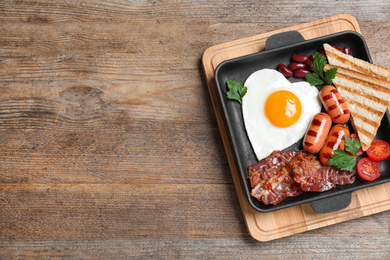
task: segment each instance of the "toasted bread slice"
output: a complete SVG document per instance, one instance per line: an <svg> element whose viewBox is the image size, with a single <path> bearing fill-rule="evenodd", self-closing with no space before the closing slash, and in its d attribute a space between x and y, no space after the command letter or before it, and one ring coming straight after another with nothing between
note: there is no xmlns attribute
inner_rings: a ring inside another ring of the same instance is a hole
<svg viewBox="0 0 390 260"><path fill-rule="evenodd" d="M344 53L338 50L330 45L326 43L323 45L329 64L334 65L362 73L372 77L376 77L383 80L388 80L390 73L390 69L382 66L375 65L363 60L354 57L350 55Z"/></svg>
<svg viewBox="0 0 390 260"><path fill-rule="evenodd" d="M390 89L390 81L382 80L376 77L369 76L365 74L355 71L334 65L326 64L324 70L326 71L332 68L337 68L337 72L348 76L357 78L371 83L375 85L378 85L384 88Z"/></svg>
<svg viewBox="0 0 390 260"><path fill-rule="evenodd" d="M329 68L337 67L337 72L333 82L338 91L343 98L349 109L351 114L351 122L356 133L358 134L362 148L365 152L370 147L371 143L375 136L385 113L390 104L390 82L372 77L347 69L340 67L327 64L324 69L325 71L331 69Z"/></svg>

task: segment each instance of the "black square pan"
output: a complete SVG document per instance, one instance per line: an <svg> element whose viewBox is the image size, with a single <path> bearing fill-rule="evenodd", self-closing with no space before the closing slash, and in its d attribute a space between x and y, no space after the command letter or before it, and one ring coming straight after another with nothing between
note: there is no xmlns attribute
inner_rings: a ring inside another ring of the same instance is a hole
<svg viewBox="0 0 390 260"><path fill-rule="evenodd" d="M354 184L346 185L339 185L333 189L322 193L304 192L299 196L286 199L277 205L266 205L254 198L250 194L251 189L248 177L248 167L257 162L256 157L250 143L243 123L241 106L239 102L226 99L227 87L226 80L235 80L242 83L255 71L266 68L276 69L279 63L290 64L292 54L310 55L318 51L325 42L343 48L349 46L353 56L367 61L372 62L365 40L360 34L352 31L346 31L309 40L305 40L299 32L292 31L274 35L267 39L265 51L224 61L215 69L215 78L220 104L225 118L230 140L231 140L243 187L250 205L258 212L270 212L302 204L309 203L317 212L324 213L336 211L347 207L351 201L351 193L357 190L385 183L390 181L390 158L380 162L381 177L372 182L363 181L358 175ZM390 119L389 110L387 110L378 130L376 138L390 142ZM302 139L291 146L286 148L283 152L293 149L298 150L302 149ZM305 80L291 77L287 79L294 82ZM352 126L348 122L347 127L353 132ZM319 90L323 86L316 86Z"/></svg>

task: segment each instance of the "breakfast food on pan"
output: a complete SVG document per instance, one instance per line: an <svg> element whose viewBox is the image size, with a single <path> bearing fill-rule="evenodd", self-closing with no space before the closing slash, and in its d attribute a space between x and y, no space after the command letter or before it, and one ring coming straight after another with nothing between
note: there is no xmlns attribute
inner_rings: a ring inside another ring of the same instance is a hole
<svg viewBox="0 0 390 260"><path fill-rule="evenodd" d="M380 177L379 165L378 161L372 160L371 158L367 157L360 159L357 166L358 175L363 179L367 181L373 181L378 178ZM369 170L369 171L367 170L368 168Z"/></svg>
<svg viewBox="0 0 390 260"><path fill-rule="evenodd" d="M327 167L322 165L318 159L314 155L301 150L295 157L291 159L290 164L292 168L294 175L294 181L300 184L301 189L304 191L321 192L329 190L333 188L337 185L341 185L352 184L355 180L356 171L344 171L340 170L335 167Z"/></svg>
<svg viewBox="0 0 390 260"><path fill-rule="evenodd" d="M285 77L289 77L293 76L293 71L287 66L283 64L279 64L277 68L278 68L278 71L282 73Z"/></svg>
<svg viewBox="0 0 390 260"><path fill-rule="evenodd" d="M357 165L357 171L359 176L363 179L367 181L373 181L380 177L380 173L379 168L380 170L379 162L387 159L390 155L390 144L385 141L377 139L374 139L370 147L367 151L367 157L360 159Z"/></svg>
<svg viewBox="0 0 390 260"><path fill-rule="evenodd" d="M334 123L339 124L343 124L349 121L350 117L350 113L346 104L335 87L332 85L325 85L320 91L319 96L322 103L327 113L331 116L333 124Z"/></svg>
<svg viewBox="0 0 390 260"><path fill-rule="evenodd" d="M290 166L288 166L290 161L298 152L291 150L286 153L279 151L274 151L265 159L249 167L249 178L252 189L250 195L267 205L271 204L275 205L289 197L294 197L300 195L302 191L299 185L294 181L294 177Z"/></svg>
<svg viewBox="0 0 390 260"><path fill-rule="evenodd" d="M314 86L319 85L328 85L332 84L332 80L337 72L337 69L331 69L325 72L324 73L324 68L327 63L325 54L322 52L317 52L310 56L311 63L310 61L310 69L311 73L306 73L305 78L310 84Z"/></svg>
<svg viewBox="0 0 390 260"><path fill-rule="evenodd" d="M289 77L293 76L301 78L306 76L304 75L309 72L310 61L308 56L299 54L295 54L290 58L294 61L287 65L287 66L283 64L279 64L278 67L278 71L282 73L285 77Z"/></svg>
<svg viewBox="0 0 390 260"><path fill-rule="evenodd" d="M299 196L303 191L320 192L330 190L336 186L355 183L356 173L364 180L372 181L380 177L378 161L385 160L390 156L390 144L382 140L374 139L383 116L390 104L390 84L387 80L390 74L390 70L358 59L351 56L351 49L347 47L341 48L324 43L323 49L310 56L298 54L292 55L292 62L287 66L279 63L277 70L263 69L252 73L243 85L236 82L227 82L229 89L228 98L241 102L245 129L255 154L259 161L248 168L251 196L268 205L275 205L290 197ZM301 139L303 149L281 152ZM306 78L307 82L291 83L285 78L292 76ZM355 132L351 134L345 124L350 120ZM360 159L364 152L367 151L367 157ZM314 86L322 85L320 92ZM323 104L325 112L320 112ZM237 93L232 95L233 90Z"/></svg>
<svg viewBox="0 0 390 260"><path fill-rule="evenodd" d="M305 134L307 128L315 114L319 113L321 109L321 105L318 98L318 90L314 87L310 86L307 82L300 82L292 83L285 78L280 72L272 69L264 69L255 72L249 76L244 85L247 87L247 92L242 100L242 109L245 128L250 142L259 161L272 153L272 151L284 149L300 140Z"/></svg>
<svg viewBox="0 0 390 260"><path fill-rule="evenodd" d="M248 168L249 178L250 183L251 187L255 187L261 180L265 180L270 178L276 174L283 167L290 161L292 157L296 155L297 151L291 150L286 153L279 151L273 151L266 159L262 160L257 163L252 165Z"/></svg>
<svg viewBox="0 0 390 260"><path fill-rule="evenodd" d="M350 132L346 126L339 124L337 124L332 127L324 144L320 151L319 157L322 164L326 166L331 166L327 163L334 154L334 150L338 150L339 149L344 150L345 146L344 136L350 137Z"/></svg>
<svg viewBox="0 0 390 260"><path fill-rule="evenodd" d="M267 205L271 204L275 205L289 197L294 197L299 195L304 191L321 192L329 190L338 185L352 184L355 180L355 176L356 172L342 171L334 167L329 167L323 166L315 156L303 150L299 151L290 150L286 153L279 151L275 151L266 159L249 167L249 171L252 189L250 195Z"/></svg>
<svg viewBox="0 0 390 260"><path fill-rule="evenodd" d="M367 156L376 161L380 161L385 160L390 157L390 144L382 140L376 139L374 139L370 147L367 151Z"/></svg>
<svg viewBox="0 0 390 260"><path fill-rule="evenodd" d="M379 78L379 79L388 80L390 73L390 69L388 68L372 64L368 62L354 57L350 55L344 53L338 50L330 45L326 43L323 45L329 64L360 72L366 75Z"/></svg>
<svg viewBox="0 0 390 260"><path fill-rule="evenodd" d="M227 93L227 98L230 99L238 101L241 105L243 96L246 94L247 90L247 88L241 83L234 80L227 80L227 85L229 90Z"/></svg>
<svg viewBox="0 0 390 260"><path fill-rule="evenodd" d="M320 112L314 116L310 125L306 133L302 144L304 149L309 152L313 154L317 153L320 151L326 140L332 124L332 120L330 116L326 113Z"/></svg>
<svg viewBox="0 0 390 260"><path fill-rule="evenodd" d="M390 82L372 77L353 71L343 68L330 65L326 65L325 70L337 67L337 73L333 81L333 83L346 103L351 114L351 122L355 131L358 135L363 150L365 151L370 147L371 143L375 136L379 127L383 117L390 104Z"/></svg>

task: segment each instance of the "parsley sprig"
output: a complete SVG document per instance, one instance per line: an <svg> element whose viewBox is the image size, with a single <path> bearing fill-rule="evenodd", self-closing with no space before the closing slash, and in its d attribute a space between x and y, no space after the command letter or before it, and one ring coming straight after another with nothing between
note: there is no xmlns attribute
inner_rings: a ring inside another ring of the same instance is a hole
<svg viewBox="0 0 390 260"><path fill-rule="evenodd" d="M337 68L333 68L328 70L324 73L324 68L326 64L326 59L320 52L316 52L313 56L313 61L310 66L312 73L307 73L305 76L306 80L313 86L318 85L324 85L322 84L328 85L332 84L332 80L334 79L337 72Z"/></svg>
<svg viewBox="0 0 390 260"><path fill-rule="evenodd" d="M340 149L334 151L334 155L329 159L328 164L335 166L341 170L353 172L351 171L354 171L356 167L357 153L361 145L359 141L348 137L345 137L345 151ZM353 154L353 155L348 154L350 153L345 152L347 151Z"/></svg>
<svg viewBox="0 0 390 260"><path fill-rule="evenodd" d="M230 99L237 100L241 105L243 96L245 95L247 91L247 87L243 86L243 84L238 82L234 80L227 80L227 85L229 90L227 93L227 98Z"/></svg>

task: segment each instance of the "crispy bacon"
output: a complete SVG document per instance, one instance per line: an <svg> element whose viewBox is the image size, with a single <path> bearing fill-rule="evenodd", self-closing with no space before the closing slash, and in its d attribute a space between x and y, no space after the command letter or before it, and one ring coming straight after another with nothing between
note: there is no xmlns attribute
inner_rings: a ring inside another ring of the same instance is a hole
<svg viewBox="0 0 390 260"><path fill-rule="evenodd" d="M304 151L301 151L291 160L290 165L294 175L294 181L300 184L303 191L323 192L331 189L338 185L352 184L355 180L355 176L356 172L341 171L335 167L327 167L323 166L315 156Z"/></svg>
<svg viewBox="0 0 390 260"><path fill-rule="evenodd" d="M266 205L271 204L276 205L288 197L292 197L300 195L302 191L299 184L295 183L291 168L288 164L297 152L293 150L285 153L280 151L275 151L268 157L264 160L249 167L250 180L252 188L251 195L261 201Z"/></svg>
<svg viewBox="0 0 390 260"><path fill-rule="evenodd" d="M300 195L302 191L299 185L294 181L294 177L291 172L291 168L284 167L270 178L266 180L261 180L251 192L251 195L261 201L266 205L271 204L275 205L279 203L288 197L292 197Z"/></svg>
<svg viewBox="0 0 390 260"><path fill-rule="evenodd" d="M260 180L265 180L270 178L275 175L279 171L296 155L297 151L291 150L286 153L276 150L270 154L267 158L249 167L249 178L252 189L258 184Z"/></svg>
<svg viewBox="0 0 390 260"><path fill-rule="evenodd" d="M279 151L275 151L267 158L249 167L249 178L252 188L251 195L261 201L266 205L270 204L275 205L287 198L300 195L304 191L322 192L333 188L337 185L352 184L355 180L355 176L356 172L352 172L342 171L334 167L324 167L315 156L303 150L298 152L292 150L286 153Z"/></svg>

